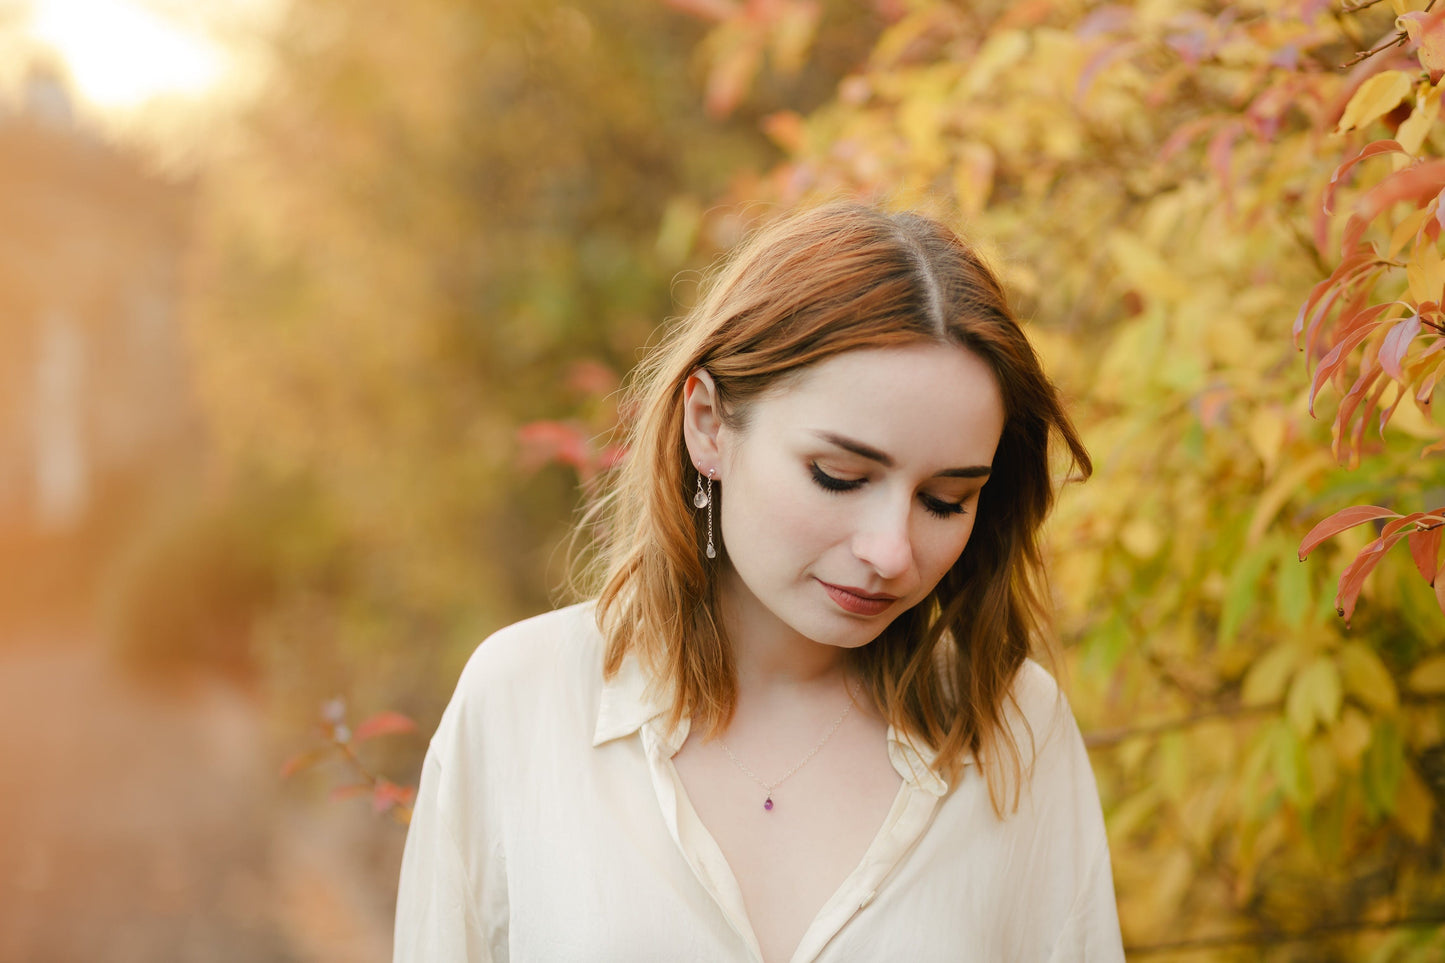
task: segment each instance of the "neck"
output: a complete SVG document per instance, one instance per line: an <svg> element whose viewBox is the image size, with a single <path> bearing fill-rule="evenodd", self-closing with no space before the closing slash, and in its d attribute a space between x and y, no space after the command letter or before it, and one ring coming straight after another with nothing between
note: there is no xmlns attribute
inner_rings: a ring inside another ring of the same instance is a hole
<svg viewBox="0 0 1445 963"><path fill-rule="evenodd" d="M833 688L847 676L849 650L814 641L798 633L763 607L730 568L720 575L720 616L732 648L741 699L820 687Z"/></svg>

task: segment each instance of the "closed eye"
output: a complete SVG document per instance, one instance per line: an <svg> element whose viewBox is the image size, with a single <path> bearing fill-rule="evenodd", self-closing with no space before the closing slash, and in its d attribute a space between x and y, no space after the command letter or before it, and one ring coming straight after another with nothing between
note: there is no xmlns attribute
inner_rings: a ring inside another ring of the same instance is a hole
<svg viewBox="0 0 1445 963"><path fill-rule="evenodd" d="M816 462L811 462L809 468L814 481L822 488L831 492L845 492L859 489L864 483L866 479L846 479L837 477L822 470Z"/></svg>
<svg viewBox="0 0 1445 963"><path fill-rule="evenodd" d="M816 462L812 462L809 466L813 481L827 492L840 493L857 490L866 483L866 478L847 479L832 475L820 468ZM926 494L920 494L919 499L925 509L930 515L942 519L964 514L966 510L963 503L950 501Z"/></svg>
<svg viewBox="0 0 1445 963"><path fill-rule="evenodd" d="M962 503L944 500L928 495L920 495L920 499L928 512L932 515L939 518L946 518L963 514L967 511Z"/></svg>

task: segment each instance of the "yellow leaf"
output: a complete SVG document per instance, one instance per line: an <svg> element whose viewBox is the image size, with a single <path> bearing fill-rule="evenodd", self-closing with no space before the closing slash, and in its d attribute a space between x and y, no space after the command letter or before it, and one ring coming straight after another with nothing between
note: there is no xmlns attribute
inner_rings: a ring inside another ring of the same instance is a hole
<svg viewBox="0 0 1445 963"><path fill-rule="evenodd" d="M1287 468L1267 486L1257 502L1247 530L1246 544L1251 545L1257 544L1284 504L1299 493L1300 486L1318 473L1331 469L1336 465L1329 452L1317 451Z"/></svg>
<svg viewBox="0 0 1445 963"><path fill-rule="evenodd" d="M1417 843L1422 845L1429 841L1434 804L1432 795L1411 766L1406 765L1402 773L1397 792L1394 819Z"/></svg>
<svg viewBox="0 0 1445 963"><path fill-rule="evenodd" d="M1354 771L1358 769L1361 757L1367 748L1371 738L1371 726L1362 712L1349 706L1342 714L1338 723L1331 731L1331 739L1338 759L1347 769Z"/></svg>
<svg viewBox="0 0 1445 963"><path fill-rule="evenodd" d="M1333 659L1327 656L1320 656L1299 672L1291 684L1286 704L1286 714L1295 731L1302 736L1309 735L1317 722L1327 726L1332 725L1338 716L1342 698L1339 671Z"/></svg>
<svg viewBox="0 0 1445 963"><path fill-rule="evenodd" d="M1214 318L1204 329L1204 341L1211 357L1225 367L1248 367L1251 362L1259 358L1261 354L1257 341L1249 325L1236 316L1224 314Z"/></svg>
<svg viewBox="0 0 1445 963"><path fill-rule="evenodd" d="M1412 74L1399 70L1389 70L1372 76L1360 86L1350 100L1336 129L1336 133L1342 133L1365 125L1389 112L1408 96L1413 86Z"/></svg>
<svg viewBox="0 0 1445 963"><path fill-rule="evenodd" d="M954 170L954 188L960 207L966 214L975 215L982 211L986 205L993 188L996 159L993 150L985 144L974 142L965 143L958 151L959 158Z"/></svg>
<svg viewBox="0 0 1445 963"><path fill-rule="evenodd" d="M1281 410L1274 407L1262 405L1253 412L1246 426L1246 435L1251 445L1263 464L1265 477L1272 476L1283 444L1287 427L1287 422Z"/></svg>
<svg viewBox="0 0 1445 963"><path fill-rule="evenodd" d="M1418 155L1424 142L1440 111L1440 101L1441 91L1433 85L1427 85L1417 97L1417 104L1410 116L1399 127L1395 138L1405 151L1412 155Z"/></svg>
<svg viewBox="0 0 1445 963"><path fill-rule="evenodd" d="M1153 557L1162 546L1164 537L1158 526L1148 519L1142 518L1135 518L1125 525L1120 532L1120 540L1126 550L1139 559L1146 560Z"/></svg>
<svg viewBox="0 0 1445 963"><path fill-rule="evenodd" d="M1149 785L1139 792L1128 797L1109 813L1106 820L1111 839L1127 839L1148 820L1158 808L1160 799L1157 787Z"/></svg>
<svg viewBox="0 0 1445 963"><path fill-rule="evenodd" d="M1410 675L1408 682L1408 688L1416 692L1430 694L1445 693L1445 655L1430 657L1417 665Z"/></svg>
<svg viewBox="0 0 1445 963"><path fill-rule="evenodd" d="M1440 301L1445 290L1445 263L1434 243L1427 240L1416 246L1410 261L1406 265L1410 296L1417 304L1426 301Z"/></svg>
<svg viewBox="0 0 1445 963"><path fill-rule="evenodd" d="M1247 705L1261 705L1278 701L1282 696L1290 676L1298 662L1299 652L1296 647L1287 643L1281 643L1269 651L1250 668L1242 686L1242 701Z"/></svg>
<svg viewBox="0 0 1445 963"><path fill-rule="evenodd" d="M1363 644L1352 642L1342 647L1338 656L1338 662L1345 689L1367 706L1381 712L1393 712L1398 706L1398 696L1394 679L1374 651Z"/></svg>
<svg viewBox="0 0 1445 963"><path fill-rule="evenodd" d="M972 97L983 94L989 89L998 73L1014 64L1028 52L1029 40L1027 34L1020 30L1007 30L990 36L977 55L973 58L963 82L964 92Z"/></svg>
<svg viewBox="0 0 1445 963"><path fill-rule="evenodd" d="M1427 221L1435 215L1435 205L1431 203L1405 216L1394 228L1389 241L1388 256L1393 257L1402 250L1404 246L1417 236Z"/></svg>

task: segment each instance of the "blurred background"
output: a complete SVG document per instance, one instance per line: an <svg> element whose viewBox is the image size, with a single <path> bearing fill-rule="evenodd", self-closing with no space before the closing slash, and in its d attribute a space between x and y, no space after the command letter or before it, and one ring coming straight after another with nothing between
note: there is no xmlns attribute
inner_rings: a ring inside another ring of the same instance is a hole
<svg viewBox="0 0 1445 963"><path fill-rule="evenodd" d="M1066 490L1048 536L1067 687L1099 775L1130 959L1427 961L1445 958L1445 620L1436 591L1441 515L1445 486L1429 404L1440 372L1439 113L1445 30L1426 2L945 2L941 0L0 0L0 961L385 961L407 808L426 742L468 654L491 630L565 599L565 540L588 486L614 461L615 389L666 319L686 310L707 267L763 219L822 198L854 197L931 212L960 228L999 266L1097 461L1094 480ZM1297 560L1306 532L1333 512L1367 502L1379 507L1308 555ZM1367 306L1404 309L1337 350ZM1349 274L1361 236L1377 255ZM1380 155L1337 174L1368 142Z"/></svg>

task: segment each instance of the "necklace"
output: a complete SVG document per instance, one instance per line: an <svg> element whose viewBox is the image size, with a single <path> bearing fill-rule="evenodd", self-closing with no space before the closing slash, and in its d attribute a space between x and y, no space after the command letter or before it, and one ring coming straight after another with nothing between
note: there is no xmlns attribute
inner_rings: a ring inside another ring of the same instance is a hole
<svg viewBox="0 0 1445 963"><path fill-rule="evenodd" d="M828 742L844 721L854 706L856 697L862 685L861 680L853 686L848 704L814 747L796 764L779 778L770 783L765 782L759 777L736 756L723 740L719 738L718 742L735 766L765 790L764 811L771 811L774 807L772 796L773 790L784 782L809 762Z"/></svg>

